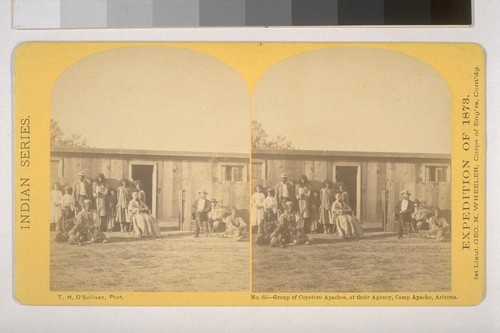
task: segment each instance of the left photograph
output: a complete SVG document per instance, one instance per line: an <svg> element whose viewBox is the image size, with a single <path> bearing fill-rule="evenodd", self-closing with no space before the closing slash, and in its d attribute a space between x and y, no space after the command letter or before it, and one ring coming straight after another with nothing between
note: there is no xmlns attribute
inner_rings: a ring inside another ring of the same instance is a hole
<svg viewBox="0 0 500 333"><path fill-rule="evenodd" d="M221 61L204 53L182 48L158 46L134 46L105 50L86 57L68 66L56 80L50 92L50 291L159 291L190 292L248 291L250 283L249 272L249 171L250 157L249 92L243 80L233 69Z"/></svg>

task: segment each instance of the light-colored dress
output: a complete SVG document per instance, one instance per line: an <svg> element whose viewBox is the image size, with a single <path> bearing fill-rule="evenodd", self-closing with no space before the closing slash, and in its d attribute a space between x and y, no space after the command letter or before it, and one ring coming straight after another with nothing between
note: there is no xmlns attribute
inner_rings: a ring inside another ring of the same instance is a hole
<svg viewBox="0 0 500 333"><path fill-rule="evenodd" d="M322 188L320 191L320 197L319 218L319 224L327 225L328 224L332 224L335 222L333 221L329 221L329 212L331 208L333 201L333 191L329 188Z"/></svg>
<svg viewBox="0 0 500 333"><path fill-rule="evenodd" d="M265 198L266 200L264 193L260 192L254 192L252 196L253 218L254 216L253 225L254 226L258 226L264 219L264 215L265 209L264 211Z"/></svg>
<svg viewBox="0 0 500 333"><path fill-rule="evenodd" d="M99 217L103 217L107 215L107 208L106 197L108 193L108 187L106 183L95 183L94 186L94 191L93 189L95 199L96 207L96 213L97 213Z"/></svg>
<svg viewBox="0 0 500 333"><path fill-rule="evenodd" d="M299 213L300 217L305 219L309 218L310 214L310 199L311 191L308 185L298 185L296 189L298 203Z"/></svg>
<svg viewBox="0 0 500 333"><path fill-rule="evenodd" d="M338 235L340 239L351 238L364 238L364 233L360 221L352 215L351 208L346 204L342 202L336 201L332 205L332 220L335 222Z"/></svg>
<svg viewBox="0 0 500 333"><path fill-rule="evenodd" d="M131 222L129 214L128 207L130 199L130 194L131 192L129 188L125 186L119 186L117 189L117 204L116 206L117 210L116 214L117 214L116 218L117 222L122 223L127 223Z"/></svg>
<svg viewBox="0 0 500 333"><path fill-rule="evenodd" d="M139 200L131 200L128 207L131 217L133 225L134 235L138 237L157 237L162 236L158 225L155 219L149 214L149 207Z"/></svg>
<svg viewBox="0 0 500 333"><path fill-rule="evenodd" d="M50 223L55 223L57 227L58 226L62 217L62 211L61 200L63 195L61 191L59 190L51 190L50 195Z"/></svg>

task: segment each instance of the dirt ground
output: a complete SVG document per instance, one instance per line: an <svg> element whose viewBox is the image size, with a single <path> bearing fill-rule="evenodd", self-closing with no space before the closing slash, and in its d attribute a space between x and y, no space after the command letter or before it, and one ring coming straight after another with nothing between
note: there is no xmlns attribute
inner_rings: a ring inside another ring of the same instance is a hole
<svg viewBox="0 0 500 333"><path fill-rule="evenodd" d="M54 242L55 233L51 233L51 290L58 291L209 291L249 291L249 242L238 242L234 239L215 237L217 236L195 238L184 232L162 232L162 238L144 239L133 238L131 234L118 232L106 233L110 243L102 244L71 245Z"/></svg>
<svg viewBox="0 0 500 333"><path fill-rule="evenodd" d="M447 291L451 290L451 245L450 241L441 243L433 239L426 238L421 234L399 239L391 233L369 233L361 240L340 240L331 235L312 235L313 240L311 245L290 246L283 248L270 248L266 246L253 245L253 292L414 292Z"/></svg>

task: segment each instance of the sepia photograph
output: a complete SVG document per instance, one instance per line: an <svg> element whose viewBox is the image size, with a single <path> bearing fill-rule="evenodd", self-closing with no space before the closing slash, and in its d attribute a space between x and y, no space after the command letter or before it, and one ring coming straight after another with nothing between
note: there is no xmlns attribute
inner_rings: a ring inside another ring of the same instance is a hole
<svg viewBox="0 0 500 333"><path fill-rule="evenodd" d="M381 306L478 304L483 290L483 171L483 50L474 44L322 43L28 43L15 50L17 159L16 296L25 304L112 305L186 305L319 306L372 305ZM40 293L34 293L31 278L40 275ZM42 82L32 80L33 74L41 74Z"/></svg>
<svg viewBox="0 0 500 333"><path fill-rule="evenodd" d="M444 79L429 65L404 53L372 47L337 47L305 52L280 61L268 69L257 81L252 99L252 280L253 292L445 292L451 290L451 247L450 236L451 214L451 110L450 93Z"/></svg>
<svg viewBox="0 0 500 333"><path fill-rule="evenodd" d="M248 116L249 94L243 80L227 65L213 57L187 49L157 46L137 46L116 48L93 54L67 67L54 84L51 92L50 149L50 285L51 291L188 291L192 292L247 291L250 283L249 260L249 165L250 157Z"/></svg>

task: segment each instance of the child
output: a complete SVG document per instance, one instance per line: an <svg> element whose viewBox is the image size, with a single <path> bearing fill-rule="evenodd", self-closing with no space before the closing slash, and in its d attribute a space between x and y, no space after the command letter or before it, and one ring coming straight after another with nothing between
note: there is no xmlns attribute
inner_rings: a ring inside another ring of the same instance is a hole
<svg viewBox="0 0 500 333"><path fill-rule="evenodd" d="M262 192L262 186L257 184L256 188L256 192L252 196L253 217L254 219L252 227L252 233L258 232L259 235L263 235L265 232L265 225L264 212L265 212L264 208L265 196Z"/></svg>

